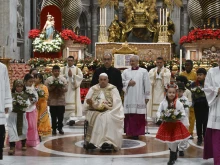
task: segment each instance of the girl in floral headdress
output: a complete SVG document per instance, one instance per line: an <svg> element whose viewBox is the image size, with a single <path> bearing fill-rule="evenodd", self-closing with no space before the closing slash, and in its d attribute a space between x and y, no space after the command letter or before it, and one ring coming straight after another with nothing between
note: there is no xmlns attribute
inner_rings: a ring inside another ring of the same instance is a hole
<svg viewBox="0 0 220 165"><path fill-rule="evenodd" d="M157 117L161 119L163 122L160 126L157 133L156 138L158 140L168 144L168 146L170 150L170 158L168 163L166 164L170 165L173 165L175 162L177 158L177 149L179 142L189 138L190 136L189 132L180 120L185 117L185 113L183 105L178 99L177 95L177 91L178 87L177 85L173 83L174 84L169 84L165 87L166 91L166 98L161 102L157 112Z"/></svg>
<svg viewBox="0 0 220 165"><path fill-rule="evenodd" d="M13 84L12 93L13 103L13 107L12 111L9 115L7 123L9 139L10 146L10 150L8 152L9 155L14 155L15 151L15 142L20 141L21 141L22 145L22 150L26 150L26 140L28 125L26 117L26 112L27 108L30 104L29 98L27 93L25 91L25 87L22 80L15 80Z"/></svg>
<svg viewBox="0 0 220 165"><path fill-rule="evenodd" d="M24 78L24 83L26 88L25 92L28 94L31 104L27 109L26 118L27 116L28 125L27 142L26 142L28 146L35 147L38 143L39 145L39 137L37 129L37 118L38 116L37 111L36 104L38 100L38 95L33 84L34 82L34 77L30 74L26 74Z"/></svg>

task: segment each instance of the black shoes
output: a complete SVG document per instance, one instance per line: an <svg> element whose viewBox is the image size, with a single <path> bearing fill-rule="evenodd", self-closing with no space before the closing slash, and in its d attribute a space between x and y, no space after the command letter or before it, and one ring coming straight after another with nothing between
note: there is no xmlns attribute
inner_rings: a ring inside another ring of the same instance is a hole
<svg viewBox="0 0 220 165"><path fill-rule="evenodd" d="M63 129L59 129L58 132L59 130L59 134L63 135L64 133Z"/></svg>
<svg viewBox="0 0 220 165"><path fill-rule="evenodd" d="M197 144L199 146L203 145L202 144L202 139L198 139Z"/></svg>
<svg viewBox="0 0 220 165"><path fill-rule="evenodd" d="M57 135L57 134L56 130L53 130L52 133L52 135Z"/></svg>
<svg viewBox="0 0 220 165"><path fill-rule="evenodd" d="M179 156L184 156L184 151L179 151Z"/></svg>
<svg viewBox="0 0 220 165"><path fill-rule="evenodd" d="M104 143L103 144L101 147L102 150L112 150L113 149L113 145L112 144Z"/></svg>
<svg viewBox="0 0 220 165"><path fill-rule="evenodd" d="M175 159L177 152L170 151L170 158L167 164L168 165L174 165L175 163Z"/></svg>

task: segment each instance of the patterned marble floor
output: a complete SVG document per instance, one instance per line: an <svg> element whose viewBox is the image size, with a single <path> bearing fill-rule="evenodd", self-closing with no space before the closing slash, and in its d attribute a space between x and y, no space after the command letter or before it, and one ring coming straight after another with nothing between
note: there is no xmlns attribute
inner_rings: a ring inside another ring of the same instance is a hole
<svg viewBox="0 0 220 165"><path fill-rule="evenodd" d="M8 156L7 152L9 148L7 145L4 149L4 160L0 160L0 165L33 165L37 164L52 165L68 164L85 165L126 165L130 164L135 165L147 164L158 165L166 165L169 157L169 152L166 144L160 142L155 140L155 135L157 131L158 127L154 125L151 125L148 130L151 133L144 136L141 136L139 140L131 140L124 136L123 145L121 150L117 152L102 152L98 149L90 151L87 151L82 148L83 142L83 128L80 124L76 124L78 125L72 127L66 126L64 127L65 135L60 135L44 138L42 142L35 148L28 148L26 152L16 149L15 156ZM213 165L213 159L207 160L202 160L203 148L204 147L196 145L196 138L193 140L189 140L189 148L185 152L185 156L177 159L176 165Z"/></svg>

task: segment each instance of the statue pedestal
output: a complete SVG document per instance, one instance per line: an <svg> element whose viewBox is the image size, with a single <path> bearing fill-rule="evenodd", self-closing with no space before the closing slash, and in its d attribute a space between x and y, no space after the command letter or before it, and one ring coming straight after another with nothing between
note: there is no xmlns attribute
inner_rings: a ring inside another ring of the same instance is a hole
<svg viewBox="0 0 220 165"><path fill-rule="evenodd" d="M62 58L62 51L58 52L45 53L35 52L34 53L34 57L37 58L53 58L51 59L56 58Z"/></svg>
<svg viewBox="0 0 220 165"><path fill-rule="evenodd" d="M1 62L7 66L7 67L9 71L10 61L12 59L9 58L0 58L0 62Z"/></svg>
<svg viewBox="0 0 220 165"><path fill-rule="evenodd" d="M73 41L69 40L65 41L64 42L63 57L63 58L67 58L69 56L73 56L75 60L85 59L84 58L85 50L86 46L85 44L75 43Z"/></svg>
<svg viewBox="0 0 220 165"><path fill-rule="evenodd" d="M205 58L208 54L206 54L204 53L204 49L207 49L212 47L213 46L218 50L220 49L219 44L220 46L220 40L212 39L208 39L206 40L199 40L195 42L189 43L184 43L183 46L186 50L185 59L198 60Z"/></svg>

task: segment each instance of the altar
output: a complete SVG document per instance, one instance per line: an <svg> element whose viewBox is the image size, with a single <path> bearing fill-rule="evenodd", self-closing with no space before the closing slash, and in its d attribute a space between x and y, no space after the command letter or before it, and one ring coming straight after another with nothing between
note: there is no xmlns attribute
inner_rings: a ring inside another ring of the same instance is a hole
<svg viewBox="0 0 220 165"><path fill-rule="evenodd" d="M157 57L163 57L166 61L171 59L171 44L169 43L135 43L131 42L125 43L105 42L107 43L96 43L95 46L95 58L98 59L102 59L103 55L108 54L113 54L114 49L119 49L125 44L127 44L129 48L134 49L132 50L137 51L136 56L137 54L140 58L140 60L148 61L151 60L155 61ZM126 54L125 52L124 54Z"/></svg>

